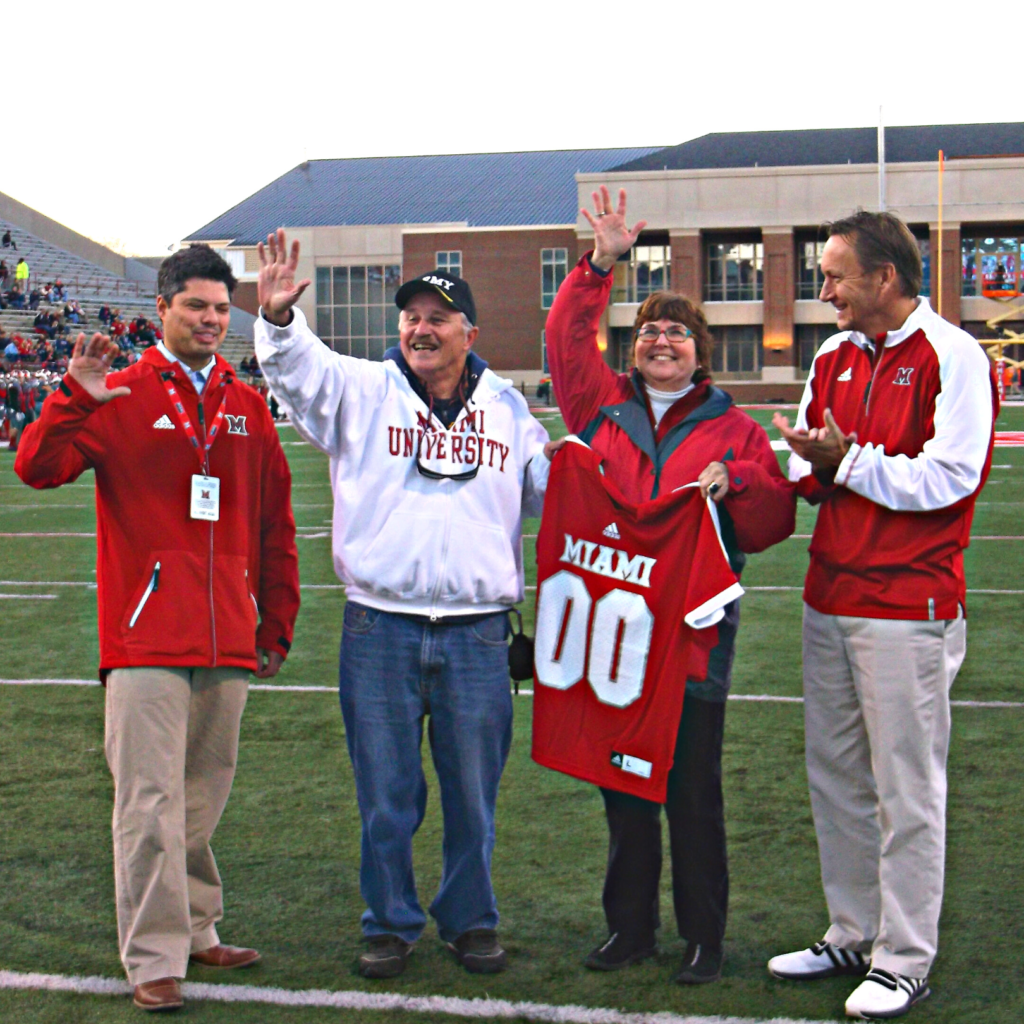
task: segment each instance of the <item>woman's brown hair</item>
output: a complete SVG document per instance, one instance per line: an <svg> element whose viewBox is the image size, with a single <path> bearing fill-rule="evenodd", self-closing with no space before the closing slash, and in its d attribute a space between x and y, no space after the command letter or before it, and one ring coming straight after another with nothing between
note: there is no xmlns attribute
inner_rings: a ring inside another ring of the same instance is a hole
<svg viewBox="0 0 1024 1024"><path fill-rule="evenodd" d="M677 293L661 291L652 294L640 305L634 324L634 364L636 335L644 324L666 319L683 324L693 332L698 365L691 382L695 384L711 378L711 363L714 341L702 312L693 302Z"/></svg>

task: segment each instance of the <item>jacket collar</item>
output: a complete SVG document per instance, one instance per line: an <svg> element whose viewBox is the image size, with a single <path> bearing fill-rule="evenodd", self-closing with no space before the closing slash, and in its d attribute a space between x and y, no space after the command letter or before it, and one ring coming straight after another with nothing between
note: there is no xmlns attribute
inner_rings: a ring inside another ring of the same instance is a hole
<svg viewBox="0 0 1024 1024"><path fill-rule="evenodd" d="M468 381L466 392L467 401L475 397L475 405L480 403L509 388L510 383L489 372L488 363L471 350L467 355ZM411 369L398 346L393 346L386 351L384 357L385 362L393 362L409 383L415 394L428 406L431 400L422 382ZM475 394L479 388L480 394Z"/></svg>
<svg viewBox="0 0 1024 1024"><path fill-rule="evenodd" d="M144 351L139 361L153 366L159 374L172 373L177 383L187 382L189 387L195 390L193 382L183 371L180 364L176 361L168 361L158 350L156 346L152 346ZM222 383L232 383L235 379L235 372L232 366L217 353L215 357L215 364L209 375L204 393L207 393L212 386Z"/></svg>
<svg viewBox="0 0 1024 1024"><path fill-rule="evenodd" d="M893 347L908 339L918 331L923 329L927 334L927 325L938 316L932 309L928 298L919 296L914 310L898 330L889 332L885 335L884 348ZM874 350L876 342L874 337L870 338L861 332L851 331L848 336L858 347L870 351Z"/></svg>

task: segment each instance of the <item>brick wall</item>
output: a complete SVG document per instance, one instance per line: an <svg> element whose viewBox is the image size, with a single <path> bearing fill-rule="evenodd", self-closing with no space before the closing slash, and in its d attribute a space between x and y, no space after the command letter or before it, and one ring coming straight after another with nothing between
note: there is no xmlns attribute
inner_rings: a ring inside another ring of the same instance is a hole
<svg viewBox="0 0 1024 1024"><path fill-rule="evenodd" d="M572 228L406 233L403 237L403 281L435 268L436 251L457 250L462 251L462 272L472 289L477 308L480 335L473 349L497 371L539 370L541 365L541 332L545 325L547 311L541 308L541 248L567 248L569 270L576 261L577 238Z"/></svg>

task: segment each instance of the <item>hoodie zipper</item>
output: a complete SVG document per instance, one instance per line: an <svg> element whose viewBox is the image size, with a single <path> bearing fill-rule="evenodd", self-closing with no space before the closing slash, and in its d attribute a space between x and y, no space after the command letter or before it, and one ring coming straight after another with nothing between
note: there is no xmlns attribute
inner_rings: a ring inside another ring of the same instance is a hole
<svg viewBox="0 0 1024 1024"><path fill-rule="evenodd" d="M130 620L128 628L133 629L136 623L151 594L158 589L159 577L161 566L161 562L156 562L148 585Z"/></svg>

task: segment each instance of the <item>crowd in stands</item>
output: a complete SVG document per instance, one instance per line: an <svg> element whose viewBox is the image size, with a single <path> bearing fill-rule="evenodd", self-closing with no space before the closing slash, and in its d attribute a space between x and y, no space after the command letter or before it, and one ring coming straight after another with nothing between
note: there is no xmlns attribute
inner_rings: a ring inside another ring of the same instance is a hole
<svg viewBox="0 0 1024 1024"><path fill-rule="evenodd" d="M41 412L43 401L60 386L61 373L48 370L13 370L0 374L0 443L7 440L10 450L16 450L18 437L24 427L35 420Z"/></svg>
<svg viewBox="0 0 1024 1024"><path fill-rule="evenodd" d="M68 302L66 287L60 278L40 285L38 282L30 286L30 279L27 263L21 259L12 272L5 260L0 259L0 309L36 309L42 304ZM73 300L76 307L78 300Z"/></svg>
<svg viewBox="0 0 1024 1024"><path fill-rule="evenodd" d="M29 366L60 373L65 373L73 345L72 329L89 325L88 316L76 300L70 300L62 308L41 307L34 319L31 334L10 333L0 324L0 350L3 354L4 368L9 370L17 366L25 368ZM162 338L162 332L152 321L141 315L126 323L118 310L104 306L100 311L101 328L111 336L122 352L113 365L116 370L135 363L141 351Z"/></svg>

